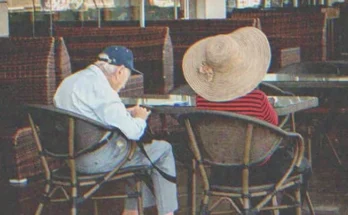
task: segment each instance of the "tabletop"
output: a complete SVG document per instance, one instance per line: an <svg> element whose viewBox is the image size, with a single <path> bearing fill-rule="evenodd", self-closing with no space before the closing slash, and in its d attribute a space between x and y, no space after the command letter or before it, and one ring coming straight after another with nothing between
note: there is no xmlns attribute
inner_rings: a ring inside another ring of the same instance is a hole
<svg viewBox="0 0 348 215"><path fill-rule="evenodd" d="M266 74L262 82L270 83L277 86L281 88L348 88L348 76L343 75L329 74L286 74L282 73L280 74L276 74L270 73L272 74Z"/></svg>
<svg viewBox="0 0 348 215"><path fill-rule="evenodd" d="M127 105L133 105L137 104L145 106L149 108L153 111L157 113L172 114L180 114L196 110L195 103L195 96L181 95L145 95L141 97L125 97L121 98L123 102ZM274 107L278 115L281 116L307 109L313 108L318 106L318 98L309 96L269 96L268 98Z"/></svg>

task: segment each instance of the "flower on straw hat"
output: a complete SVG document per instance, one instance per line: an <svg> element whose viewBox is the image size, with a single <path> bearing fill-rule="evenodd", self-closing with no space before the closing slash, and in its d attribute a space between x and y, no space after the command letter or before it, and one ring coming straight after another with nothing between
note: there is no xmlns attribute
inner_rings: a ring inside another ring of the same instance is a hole
<svg viewBox="0 0 348 215"><path fill-rule="evenodd" d="M185 79L194 91L205 99L212 101L228 101L245 95L253 90L262 80L268 69L271 58L270 46L267 38L263 32L257 28L253 27L242 27L228 34L222 34L202 39L191 46L186 52L183 59L183 71Z"/></svg>

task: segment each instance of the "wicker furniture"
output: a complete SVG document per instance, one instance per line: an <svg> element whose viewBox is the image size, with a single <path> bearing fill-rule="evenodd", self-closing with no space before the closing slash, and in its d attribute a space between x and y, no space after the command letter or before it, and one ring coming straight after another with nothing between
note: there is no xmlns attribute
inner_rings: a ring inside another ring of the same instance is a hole
<svg viewBox="0 0 348 215"><path fill-rule="evenodd" d="M1 48L0 53L0 105L1 103L0 131L1 151L4 155L3 164L6 174L6 178L22 179L42 173L42 169L39 166L39 158L32 138L27 119L20 108L21 105L37 103L42 104L53 104L53 96L57 86L63 79L71 73L69 56L62 38L46 37L30 38L18 37L0 38L0 44ZM50 163L50 165L57 167L58 163Z"/></svg>
<svg viewBox="0 0 348 215"><path fill-rule="evenodd" d="M186 95L195 96L196 94L196 92L191 88L189 84L186 84L182 85L173 89L170 93L170 94L181 95Z"/></svg>
<svg viewBox="0 0 348 215"><path fill-rule="evenodd" d="M184 78L182 70L182 62L183 56L187 49L194 43L203 38L219 34L224 34L229 33L238 28L246 26L253 26L257 27L257 19L249 18L245 18L241 19L237 18L235 19L227 19L191 20L166 20L148 21L147 24L149 26L168 26L170 30L170 36L172 40L173 45L174 67L174 83L175 87L186 84L186 80Z"/></svg>
<svg viewBox="0 0 348 215"><path fill-rule="evenodd" d="M162 94L168 93L172 88L186 83L182 73L182 69L181 67L183 55L190 45L202 38L219 34L229 33L240 27L249 26L253 26L258 27L258 20L253 18L235 18L231 19L190 20L162 20L146 21L146 28L143 28L143 31L151 31L150 29L169 27L170 46L169 44L169 40L165 41L164 52L164 66L163 70L157 70L157 65L155 69L154 77L149 77L149 79L156 80L155 85L149 89L145 89L145 93L156 93L160 92ZM100 28L92 27L60 27L65 24L56 24L55 29L56 35L66 37L89 34L93 36L97 35L101 36L105 36L113 32L116 34L122 33L121 31L127 28L135 28L140 23L132 21L126 21L119 22L105 22L103 26L109 26ZM138 54L134 51L135 58L139 55L145 60L153 55L157 56L157 51L151 50L149 48L148 52L142 52ZM145 85L149 85L146 80L150 70L149 66L145 65L145 61L143 68L138 66L135 59L135 65L145 75ZM164 89L152 90L157 86L162 86L162 76L165 76L165 81ZM133 41L127 39L128 35L123 37L124 41L134 42L139 40L133 38ZM98 33L89 31L88 28L95 29L99 29ZM168 56L171 51L173 59L169 60L169 56ZM171 72L166 72L165 68L169 69L171 66ZM141 39L142 35L141 33L137 36ZM151 38L142 38L145 41ZM78 26L82 23L76 23L76 26ZM93 23L85 23L85 25L89 25Z"/></svg>
<svg viewBox="0 0 348 215"><path fill-rule="evenodd" d="M53 68L56 72L55 76L56 78L56 87L66 77L71 74L71 69L70 60L65 43L62 37L40 37L36 38L30 37L12 37L8 38L0 38L0 43L1 47L2 47L0 51L1 55L1 72L11 72L17 71L21 69L22 75L24 71L23 69L29 69L34 65L39 66L38 64L47 60L49 60L51 64L47 64L54 67ZM27 63L26 60L34 60L37 62L30 61L30 63ZM31 78L27 76L17 78ZM23 67L27 65L27 68ZM48 68L52 70L52 67Z"/></svg>
<svg viewBox="0 0 348 215"><path fill-rule="evenodd" d="M303 61L317 61L326 60L326 15L316 8L311 10L309 8L305 10L297 9L287 9L275 11L254 11L250 10L240 11L236 10L232 15L232 18L259 18L262 31L267 35L271 46L272 54L272 58L271 71L275 70L281 67L288 60L281 57L281 52L287 52L288 58L298 61L299 57Z"/></svg>
<svg viewBox="0 0 348 215"><path fill-rule="evenodd" d="M144 91L144 75L142 74L134 74L133 76L132 74L126 84L125 88L124 88L119 91L119 95L124 97L128 96L143 95Z"/></svg>
<svg viewBox="0 0 348 215"><path fill-rule="evenodd" d="M200 214L211 214L223 202L228 202L235 213L240 214L255 214L263 210L269 210L277 212L285 208L296 207L296 214L301 214L301 210L302 202L300 192L300 185L302 181L302 175L294 171L299 165L303 157L304 146L302 136L297 133L287 132L278 127L272 125L268 123L254 118L233 113L214 111L206 111L202 110L181 115L180 120L185 124L190 140L189 142L190 148L194 155L194 164L198 165L198 169L202 178L204 191L201 199ZM252 166L256 166L262 162L276 150L280 147L280 141L285 138L289 138L293 140L294 156L290 166L280 180L267 184L261 184L257 185L250 182L249 171ZM242 168L241 179L241 185L229 186L219 186L210 184L210 178L208 174L208 170L212 165L233 166ZM292 203L278 205L277 201L276 194L284 191L293 197ZM306 195L312 214L314 214L308 193ZM212 196L217 197L216 201L212 203ZM195 210L195 198L194 197L193 208ZM196 192L193 188L193 197ZM197 214L194 210L192 214ZM195 182L195 178L191 181Z"/></svg>
<svg viewBox="0 0 348 215"><path fill-rule="evenodd" d="M59 37L39 37L35 38L25 37L11 37L9 38L0 38L0 44L1 48L0 53L0 107L1 111L0 118L0 136L2 159L3 167L6 173L4 177L17 180L25 179L43 173L40 167L40 162L31 132L27 119L20 106L26 104L42 104L49 105L53 104L53 97L56 89L64 78L71 74L70 57L63 38ZM143 95L143 75L133 75L127 83L125 88L120 91L120 95L125 96ZM60 164L56 162L51 164L56 167Z"/></svg>
<svg viewBox="0 0 348 215"><path fill-rule="evenodd" d="M46 38L9 38L0 40L1 46L2 47L0 61L1 66L0 69L1 94L2 104L10 104L39 103L48 104L52 103L53 95L56 88L56 84L61 82L60 81L70 73L70 66L68 58L64 51L62 38L56 38L48 37ZM64 59L59 58L64 57Z"/></svg>
<svg viewBox="0 0 348 215"><path fill-rule="evenodd" d="M79 204L89 198L95 201L95 211L98 211L96 200L116 198L136 198L138 202L138 209L139 214L143 214L141 191L141 183L140 176L145 176L150 167L144 166L125 168L121 167L132 157L136 147L136 143L127 139L118 128L103 125L95 121L74 113L46 105L31 105L27 107L28 115L32 131L42 164L45 171L46 184L43 193L43 200L39 205L35 214L41 214L44 208L47 203L62 202L69 202L71 206L70 214L77 214ZM128 153L121 163L110 172L94 174L84 174L77 172L76 167L75 159L82 155L92 152L105 145L111 139L115 137L117 137L117 144L132 144L128 149ZM98 192L100 188L104 183L118 181L131 178L136 180L136 189L133 194L112 195ZM67 164L58 169L49 167L47 160L48 158L63 161ZM64 196L56 195L59 190L63 192ZM89 187L84 191L82 187Z"/></svg>
<svg viewBox="0 0 348 215"><path fill-rule="evenodd" d="M56 34L63 37L67 46L72 64L72 71L75 72L85 67L96 60L97 55L106 47L112 45L122 45L127 47L133 51L135 68L139 69L144 75L144 84L146 93L153 93L162 94L166 93L173 88L173 53L171 40L168 28L163 26L142 28L138 27L106 27L102 28L92 27L59 27L57 26L55 30ZM137 94L142 94L145 92L139 91Z"/></svg>

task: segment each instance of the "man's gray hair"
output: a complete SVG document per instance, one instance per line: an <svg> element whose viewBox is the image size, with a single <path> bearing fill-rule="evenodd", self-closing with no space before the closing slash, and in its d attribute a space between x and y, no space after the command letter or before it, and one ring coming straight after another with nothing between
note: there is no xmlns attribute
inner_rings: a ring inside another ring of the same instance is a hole
<svg viewBox="0 0 348 215"><path fill-rule="evenodd" d="M96 61L95 63L104 73L104 74L108 76L111 75L116 72L115 67L115 65L112 65L106 62L102 61Z"/></svg>

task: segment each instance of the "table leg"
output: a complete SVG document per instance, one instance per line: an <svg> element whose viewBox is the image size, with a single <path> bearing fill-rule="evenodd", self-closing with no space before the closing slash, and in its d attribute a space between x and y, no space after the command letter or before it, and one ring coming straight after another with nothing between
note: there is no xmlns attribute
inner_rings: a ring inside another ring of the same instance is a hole
<svg viewBox="0 0 348 215"><path fill-rule="evenodd" d="M196 185L197 181L196 176L196 171L197 165L195 160L193 158L192 160L192 167L189 182L191 194L190 195L189 201L190 201L189 205L191 205L191 213L192 215L196 215L196 206L197 208L196 201Z"/></svg>

